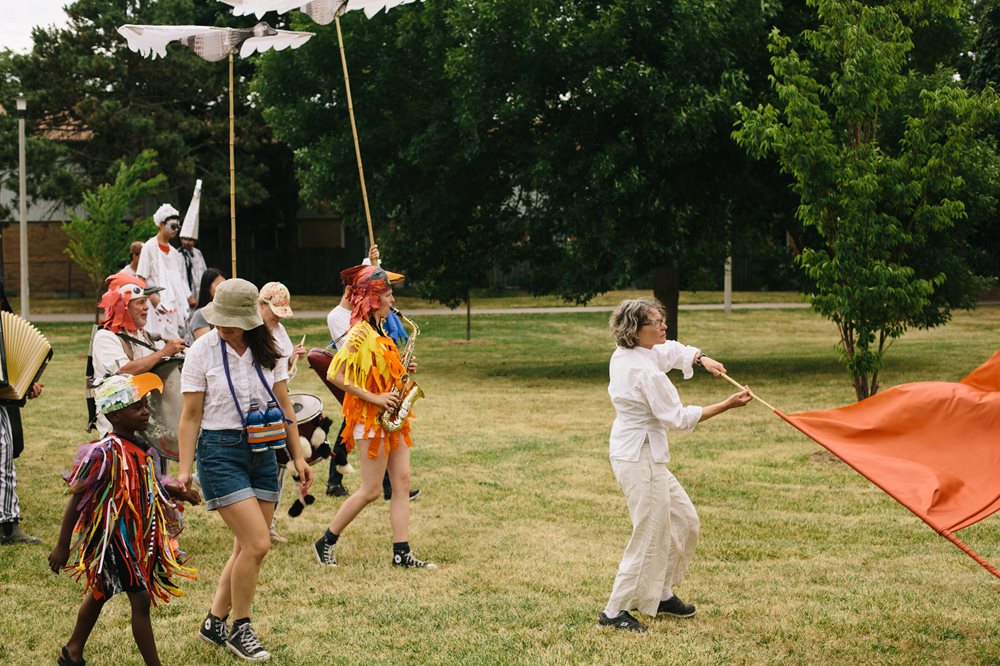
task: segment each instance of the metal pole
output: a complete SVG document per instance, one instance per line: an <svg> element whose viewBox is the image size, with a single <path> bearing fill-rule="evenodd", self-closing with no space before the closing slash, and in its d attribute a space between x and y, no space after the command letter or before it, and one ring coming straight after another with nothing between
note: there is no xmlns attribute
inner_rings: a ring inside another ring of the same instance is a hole
<svg viewBox="0 0 1000 666"><path fill-rule="evenodd" d="M339 17L337 15L335 21L341 58L346 90L347 103L354 142L361 188L369 236L370 245L375 245L371 216L369 206L358 135L353 109L353 105L347 65Z"/></svg>
<svg viewBox="0 0 1000 666"><path fill-rule="evenodd" d="M26 319L30 318L28 261L27 242L28 244L26 201L26 168L25 135L26 99L20 94L17 101L19 140L19 193L20 237L19 247L20 261L20 294L21 316Z"/></svg>
<svg viewBox="0 0 1000 666"><path fill-rule="evenodd" d="M237 246L236 223L235 155L234 148L235 142L234 119L234 102L233 53L230 51L229 58L229 149L230 171L230 193L231 215L231 237L232 269L231 278L237 278Z"/></svg>
<svg viewBox="0 0 1000 666"><path fill-rule="evenodd" d="M724 278L724 311L727 313L731 313L732 309L732 256L730 255L725 259Z"/></svg>

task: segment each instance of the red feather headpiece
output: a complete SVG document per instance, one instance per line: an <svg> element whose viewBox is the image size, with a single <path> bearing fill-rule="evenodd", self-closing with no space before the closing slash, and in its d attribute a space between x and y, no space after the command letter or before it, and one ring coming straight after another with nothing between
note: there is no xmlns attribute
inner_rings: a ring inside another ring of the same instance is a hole
<svg viewBox="0 0 1000 666"><path fill-rule="evenodd" d="M116 333L124 331L136 332L137 326L127 308L128 303L135 298L145 297L143 291L146 286L145 281L141 278L125 272L121 272L107 277L108 290L103 296L99 304L104 310L104 327L111 331Z"/></svg>

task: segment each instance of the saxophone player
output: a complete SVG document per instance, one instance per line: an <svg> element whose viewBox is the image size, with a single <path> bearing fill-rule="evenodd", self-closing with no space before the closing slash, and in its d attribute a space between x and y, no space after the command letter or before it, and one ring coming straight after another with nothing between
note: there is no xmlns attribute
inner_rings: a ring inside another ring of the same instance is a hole
<svg viewBox="0 0 1000 666"><path fill-rule="evenodd" d="M342 283L350 287L351 329L329 367L328 379L345 392L343 407L345 425L342 437L349 451L358 445L362 484L339 508L325 533L313 545L314 555L322 565L336 567L335 547L343 531L364 508L380 496L382 476L388 472L393 490L389 510L393 544L392 565L407 568L437 568L435 564L418 559L411 550L408 541L410 478L410 430L407 413L400 411L401 423L398 429L383 427L382 416L385 411L392 413L400 408L404 378L417 370L414 362L405 363L385 324L394 302L391 283L403 278L374 264L353 267L341 272ZM412 338L406 349L412 352Z"/></svg>
<svg viewBox="0 0 1000 666"><path fill-rule="evenodd" d="M343 347L351 326L351 317L353 306L351 300L351 286L346 284L340 302L328 313L327 320L332 348L336 351ZM333 447L333 453L330 457L329 471L326 492L328 496L344 497L350 494L343 484L344 474L339 468L348 464L346 448L343 441L345 423L342 423ZM383 324L383 328L396 344L398 348L407 345L408 339L404 327L392 309ZM372 245L362 265L381 265L380 254L377 245ZM392 495L391 479L387 470L382 480L383 497L386 502L390 502ZM414 501L420 494L420 488L410 488L409 499Z"/></svg>

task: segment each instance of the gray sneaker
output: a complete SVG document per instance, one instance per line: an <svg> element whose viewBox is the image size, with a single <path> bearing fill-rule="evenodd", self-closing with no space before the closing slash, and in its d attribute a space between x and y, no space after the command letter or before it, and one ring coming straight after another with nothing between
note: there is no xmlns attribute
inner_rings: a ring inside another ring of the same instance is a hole
<svg viewBox="0 0 1000 666"><path fill-rule="evenodd" d="M41 539L30 535L24 532L18 523L6 524L0 534L0 545L19 544L36 544L41 543Z"/></svg>
<svg viewBox="0 0 1000 666"><path fill-rule="evenodd" d="M228 629L224 618L219 618L213 615L209 612L202 624L199 630L199 637L205 641L221 647L226 644L228 633Z"/></svg>
<svg viewBox="0 0 1000 666"><path fill-rule="evenodd" d="M335 544L330 544L326 542L325 538L321 538L314 543L314 553L319 563L326 566L332 567L336 567L337 563L335 555Z"/></svg>
<svg viewBox="0 0 1000 666"><path fill-rule="evenodd" d="M225 645L230 651L244 659L261 661L268 660L271 655L262 645L257 637L250 623L246 622L234 629L226 641Z"/></svg>

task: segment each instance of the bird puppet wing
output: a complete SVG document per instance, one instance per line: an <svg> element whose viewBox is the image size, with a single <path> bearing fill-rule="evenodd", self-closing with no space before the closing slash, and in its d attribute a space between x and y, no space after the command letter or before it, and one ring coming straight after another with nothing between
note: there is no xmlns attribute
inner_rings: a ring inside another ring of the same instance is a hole
<svg viewBox="0 0 1000 666"><path fill-rule="evenodd" d="M331 23L334 18L352 10L363 10L369 19L380 11L387 11L399 5L412 3L417 0L254 0L219 0L232 7L232 13L239 16L253 13L259 18L269 11L283 13L296 8L310 16L317 23L323 25Z"/></svg>
<svg viewBox="0 0 1000 666"><path fill-rule="evenodd" d="M271 49L279 51L289 48L297 48L310 39L315 34L310 32L275 30L275 34L250 37L243 42L239 52L244 59L255 52L263 52Z"/></svg>
<svg viewBox="0 0 1000 666"><path fill-rule="evenodd" d="M166 46L172 42L184 43L197 51L194 43L206 41L217 42L221 56L213 59L220 60L229 55L224 43L228 41L228 29L194 25L172 26L125 24L116 29L127 41L130 49L146 57L166 57Z"/></svg>

